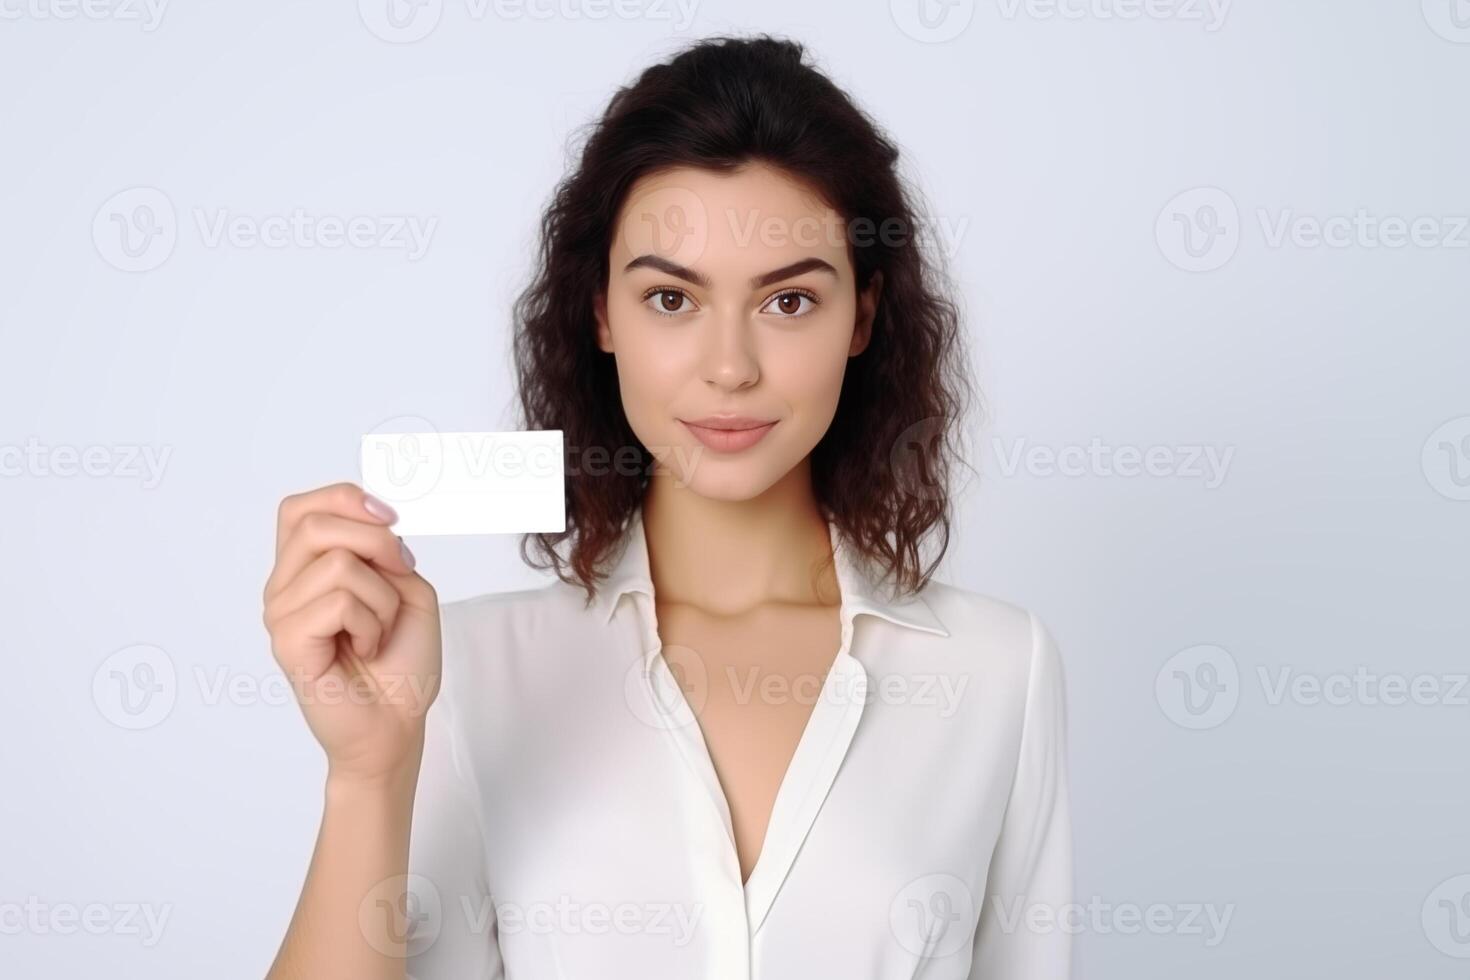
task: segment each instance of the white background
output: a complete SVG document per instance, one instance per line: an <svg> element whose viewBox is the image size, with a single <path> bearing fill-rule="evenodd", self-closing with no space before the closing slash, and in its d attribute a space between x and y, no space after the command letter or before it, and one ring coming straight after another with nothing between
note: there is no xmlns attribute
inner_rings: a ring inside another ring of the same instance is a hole
<svg viewBox="0 0 1470 980"><path fill-rule="evenodd" d="M1460 0L1254 0L1212 9L1194 0L952 3L819 5L759 0L604 7L431 2L396 30L382 1L166 4L0 0L0 593L5 671L0 696L0 972L7 976L260 977L291 913L317 828L324 762L276 677L259 613L279 497L322 482L355 478L359 435L402 415L455 431L511 427L507 310L526 277L536 223L575 135L635 73L698 35L763 30L792 36L893 135L930 206L960 294L990 418L971 427L978 478L963 492L958 537L939 578L1035 608L1059 638L1068 672L1079 901L1163 910L1175 925L1125 935L1118 914L1091 917L1078 940L1078 977L1463 977L1470 962L1470 800L1467 636L1470 632L1470 277L1469 5ZM446 599L542 583L504 538L416 539L420 564ZM364 217L381 233L400 215L433 229L420 253L378 240L332 248L308 236L279 247L211 237L220 217L257 224L298 210L313 220ZM138 731L111 684L142 658L163 688ZM26 903L53 911L101 903L98 934L23 915ZM1354 679L1339 704L1276 689L1283 678ZM1121 475L1107 455L1129 447L1160 452L1155 474ZM113 216L148 222L163 231L129 257ZM169 915L154 942L122 920L128 905ZM1187 915L1194 904L1231 915L1223 939ZM1211 703L1180 681L1212 671L1220 689ZM1188 461L1207 447L1229 462L1214 478ZM1421 674L1421 703L1382 703ZM1420 243L1383 244L1420 217ZM91 446L92 473L58 474ZM1048 450L1083 463L1064 472L1045 464ZM1347 232L1334 246L1312 239L1318 226Z"/></svg>

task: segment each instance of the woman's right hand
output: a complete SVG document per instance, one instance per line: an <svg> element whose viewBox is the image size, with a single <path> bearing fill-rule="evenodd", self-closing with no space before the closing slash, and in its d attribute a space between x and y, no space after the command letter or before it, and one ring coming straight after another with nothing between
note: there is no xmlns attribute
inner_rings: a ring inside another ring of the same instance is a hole
<svg viewBox="0 0 1470 980"><path fill-rule="evenodd" d="M276 659L287 676L310 729L327 754L331 778L378 780L417 772L423 741L425 715L438 692L442 657L438 597L432 586L413 570L413 557L389 527L397 518L391 509L352 483L341 482L283 498L278 511L275 564L264 589L264 618Z"/></svg>

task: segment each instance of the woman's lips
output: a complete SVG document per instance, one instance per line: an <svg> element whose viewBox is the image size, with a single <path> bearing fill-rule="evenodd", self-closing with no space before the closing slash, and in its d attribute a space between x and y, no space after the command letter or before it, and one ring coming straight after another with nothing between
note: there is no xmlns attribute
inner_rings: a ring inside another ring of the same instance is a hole
<svg viewBox="0 0 1470 980"><path fill-rule="evenodd" d="M746 428L718 428L680 420L706 447L718 452L735 452L748 448L761 440L776 425L775 421Z"/></svg>

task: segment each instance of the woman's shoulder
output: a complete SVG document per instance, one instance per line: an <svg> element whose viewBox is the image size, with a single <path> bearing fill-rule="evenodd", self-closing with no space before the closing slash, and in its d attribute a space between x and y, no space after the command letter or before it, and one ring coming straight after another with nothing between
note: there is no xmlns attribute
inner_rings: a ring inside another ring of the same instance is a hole
<svg viewBox="0 0 1470 980"><path fill-rule="evenodd" d="M587 651L605 643L605 627L598 628L593 610L586 607L584 592L556 579L542 586L504 591L484 592L439 602L442 648L443 691L453 700L465 698L466 714L482 714L492 699L503 695L514 700L515 692L555 687L575 666L578 651Z"/></svg>
<svg viewBox="0 0 1470 980"><path fill-rule="evenodd" d="M549 667L547 653L558 648L574 649L605 639L609 626L598 613L606 610L597 602L588 604L584 591L558 579L537 587L475 594L440 603L446 661L468 659L487 665L530 654L543 669ZM1061 672L1060 654L1055 639L1041 616L1028 605L932 578L908 602L915 605L884 606L905 621L923 623L936 643L924 645L930 650L987 670L1013 674L1023 685L1034 673Z"/></svg>
<svg viewBox="0 0 1470 980"><path fill-rule="evenodd" d="M512 590L483 592L439 603L441 622L446 640L466 638L483 638L508 633L528 637L544 631L565 632L593 624L593 611L585 603L585 593L558 579L544 585Z"/></svg>
<svg viewBox="0 0 1470 980"><path fill-rule="evenodd" d="M919 593L919 597L932 611L957 647L987 661L998 661L1024 668L1026 675L1041 661L1047 661L1043 666L1059 665L1060 654L1053 636L1042 616L1030 607L1023 604L932 578Z"/></svg>
<svg viewBox="0 0 1470 980"><path fill-rule="evenodd" d="M938 643L946 649L942 661L935 660L936 668L949 671L952 675L980 680L974 697L963 701L975 710L968 712L978 725L997 724L1018 733L1031 726L1051 732L1065 719L1066 683L1060 652L1051 632L1037 611L1023 604L932 579L919 594L949 634Z"/></svg>

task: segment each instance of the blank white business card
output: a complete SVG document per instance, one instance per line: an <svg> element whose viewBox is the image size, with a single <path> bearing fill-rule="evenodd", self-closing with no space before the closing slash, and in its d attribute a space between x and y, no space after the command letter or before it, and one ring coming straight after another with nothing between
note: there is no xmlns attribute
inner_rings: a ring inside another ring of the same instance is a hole
<svg viewBox="0 0 1470 980"><path fill-rule="evenodd" d="M374 433L361 437L362 488L390 504L400 517L392 528L398 535L428 535L560 532L565 530L563 430L478 432Z"/></svg>

